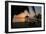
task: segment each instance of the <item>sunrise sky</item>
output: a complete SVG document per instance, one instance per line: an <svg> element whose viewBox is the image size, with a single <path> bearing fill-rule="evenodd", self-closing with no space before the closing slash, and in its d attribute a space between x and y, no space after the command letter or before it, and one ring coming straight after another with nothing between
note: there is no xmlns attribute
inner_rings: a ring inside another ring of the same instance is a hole
<svg viewBox="0 0 46 34"><path fill-rule="evenodd" d="M24 22L25 20L25 16L27 16L28 15L31 19L35 14L32 9L32 7L29 7L29 9L30 15L25 9L24 13L22 13L18 15L14 15L13 22ZM35 8L36 14L40 13L41 15L41 7L35 6Z"/></svg>

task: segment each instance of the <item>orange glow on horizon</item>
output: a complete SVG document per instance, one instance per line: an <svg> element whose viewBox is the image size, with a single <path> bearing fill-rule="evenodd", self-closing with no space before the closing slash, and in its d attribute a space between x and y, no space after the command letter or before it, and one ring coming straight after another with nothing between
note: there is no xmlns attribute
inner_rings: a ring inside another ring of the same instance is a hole
<svg viewBox="0 0 46 34"><path fill-rule="evenodd" d="M29 14L25 9L24 13L22 13L18 15L14 15L13 22L25 22L25 17L28 16L31 18L34 14L33 11L29 16ZM33 15L32 16L32 14L33 14Z"/></svg>

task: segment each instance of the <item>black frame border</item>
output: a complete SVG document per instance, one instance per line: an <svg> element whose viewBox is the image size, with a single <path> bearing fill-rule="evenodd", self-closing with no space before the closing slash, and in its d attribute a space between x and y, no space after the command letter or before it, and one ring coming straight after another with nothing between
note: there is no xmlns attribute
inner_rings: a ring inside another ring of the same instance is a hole
<svg viewBox="0 0 46 34"><path fill-rule="evenodd" d="M17 33L28 32L36 32L41 31L45 31L45 3L37 2L26 2L22 1L24 2L20 1L5 1L5 33ZM38 30L28 31L24 31L12 32L8 32L8 4L9 2L16 3L25 3L36 4L43 4L44 6L44 29L42 30Z"/></svg>

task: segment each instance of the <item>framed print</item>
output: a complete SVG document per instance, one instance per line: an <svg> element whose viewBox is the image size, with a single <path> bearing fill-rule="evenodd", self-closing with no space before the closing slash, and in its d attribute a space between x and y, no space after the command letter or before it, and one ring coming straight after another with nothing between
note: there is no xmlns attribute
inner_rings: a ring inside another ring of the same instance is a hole
<svg viewBox="0 0 46 34"><path fill-rule="evenodd" d="M5 1L5 32L8 33L12 33L25 32L34 32L41 31L45 31L45 4L44 3L34 2L26 2L14 1Z"/></svg>

